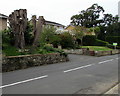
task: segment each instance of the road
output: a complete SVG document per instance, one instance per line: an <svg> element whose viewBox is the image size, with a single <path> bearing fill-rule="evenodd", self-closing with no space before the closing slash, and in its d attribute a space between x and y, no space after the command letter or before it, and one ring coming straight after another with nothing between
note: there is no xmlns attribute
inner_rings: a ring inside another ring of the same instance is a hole
<svg viewBox="0 0 120 96"><path fill-rule="evenodd" d="M88 56L78 55L69 55L70 61L67 62L54 64L36 67L16 71L12 72L3 73L2 75L3 85L1 86L0 87L2 90L3 94L100 94L106 91L118 82L118 61L119 59L118 55L114 55L99 57Z"/></svg>

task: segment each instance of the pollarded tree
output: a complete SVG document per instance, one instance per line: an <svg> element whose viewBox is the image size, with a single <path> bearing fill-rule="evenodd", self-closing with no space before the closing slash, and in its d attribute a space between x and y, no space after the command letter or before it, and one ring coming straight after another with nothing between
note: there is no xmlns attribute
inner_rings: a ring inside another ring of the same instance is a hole
<svg viewBox="0 0 120 96"><path fill-rule="evenodd" d="M19 9L21 10L16 10L10 14L8 18L10 27L12 31L11 31L14 35L13 34L14 42L15 47L23 49L25 46L25 39L24 35L27 25L27 10L25 9Z"/></svg>
<svg viewBox="0 0 120 96"><path fill-rule="evenodd" d="M42 32L43 28L43 26L45 23L45 18L44 20L43 16L39 16L38 21L34 22L37 24L35 26L33 22L34 29L33 33L34 31L34 34L33 47L37 47L38 46L40 42L39 43L40 36ZM34 19L36 19L35 17ZM35 27L36 27L36 28L35 29Z"/></svg>

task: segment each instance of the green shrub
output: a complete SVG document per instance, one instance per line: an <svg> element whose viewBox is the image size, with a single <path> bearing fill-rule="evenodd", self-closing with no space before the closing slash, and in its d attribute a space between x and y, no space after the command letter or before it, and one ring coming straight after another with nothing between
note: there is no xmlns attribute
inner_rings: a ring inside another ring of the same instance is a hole
<svg viewBox="0 0 120 96"><path fill-rule="evenodd" d="M107 46L109 43L108 42L97 39L96 40L95 46Z"/></svg>
<svg viewBox="0 0 120 96"><path fill-rule="evenodd" d="M40 54L46 54L51 52L46 51L48 50L43 49L39 49L38 52Z"/></svg>
<svg viewBox="0 0 120 96"><path fill-rule="evenodd" d="M23 52L19 52L18 49L13 46L9 45L6 45L2 51L2 53L6 56L15 56L22 55L26 55L28 53Z"/></svg>
<svg viewBox="0 0 120 96"><path fill-rule="evenodd" d="M120 46L120 36L107 36L106 39L106 41L110 43L110 44L117 43L118 43L118 46Z"/></svg>
<svg viewBox="0 0 120 96"><path fill-rule="evenodd" d="M27 22L27 26L24 34L25 40L26 45L32 45L33 41L34 38L32 34L34 33L32 33L33 31L33 25L30 24L30 22Z"/></svg>
<svg viewBox="0 0 120 96"><path fill-rule="evenodd" d="M13 44L14 40L13 34L10 29L11 28L7 29L6 29L0 32L2 35L2 43L5 44Z"/></svg>
<svg viewBox="0 0 120 96"><path fill-rule="evenodd" d="M62 55L67 56L67 55L62 49L54 48L53 47L48 45L45 45L42 47L37 48L36 53L42 54L53 53L60 53L60 55Z"/></svg>
<svg viewBox="0 0 120 96"><path fill-rule="evenodd" d="M50 51L54 51L55 49L51 46L44 45L43 48L45 50Z"/></svg>
<svg viewBox="0 0 120 96"><path fill-rule="evenodd" d="M60 44L62 47L63 48L75 48L74 37L73 39L72 35L69 34L71 33L65 32L61 34L60 35L61 40Z"/></svg>
<svg viewBox="0 0 120 96"><path fill-rule="evenodd" d="M96 36L92 35L87 35L83 37L83 45L86 46L94 46L96 42Z"/></svg>

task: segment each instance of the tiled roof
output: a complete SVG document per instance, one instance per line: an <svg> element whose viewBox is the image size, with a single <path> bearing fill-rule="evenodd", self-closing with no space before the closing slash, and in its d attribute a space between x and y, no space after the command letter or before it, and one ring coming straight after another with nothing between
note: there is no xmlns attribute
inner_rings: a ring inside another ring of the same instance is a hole
<svg viewBox="0 0 120 96"><path fill-rule="evenodd" d="M59 26L66 27L63 25L55 22L49 21L45 21L45 23L49 25Z"/></svg>
<svg viewBox="0 0 120 96"><path fill-rule="evenodd" d="M5 15L0 13L0 18L6 18L7 19L9 17Z"/></svg>

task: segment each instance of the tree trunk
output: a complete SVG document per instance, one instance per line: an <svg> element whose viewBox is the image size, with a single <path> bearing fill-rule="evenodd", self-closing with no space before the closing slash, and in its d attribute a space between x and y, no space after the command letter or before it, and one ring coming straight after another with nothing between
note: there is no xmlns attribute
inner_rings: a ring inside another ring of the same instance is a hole
<svg viewBox="0 0 120 96"><path fill-rule="evenodd" d="M34 38L33 45L34 47L38 46L41 32L42 32L43 25L45 22L45 20L44 20L43 16L39 16L39 18L36 25L36 32Z"/></svg>
<svg viewBox="0 0 120 96"><path fill-rule="evenodd" d="M11 28L14 35L15 44L14 42L15 47L23 49L25 46L25 40L24 33L26 29L27 25L27 10L25 9L19 9L21 10L16 10L13 12L11 12L13 13L9 15L9 19L8 17L10 23L9 23Z"/></svg>
<svg viewBox="0 0 120 96"><path fill-rule="evenodd" d="M32 18L33 30L33 36L35 36L36 32L36 15L33 15Z"/></svg>
<svg viewBox="0 0 120 96"><path fill-rule="evenodd" d="M83 46L83 38L81 38L81 46Z"/></svg>

